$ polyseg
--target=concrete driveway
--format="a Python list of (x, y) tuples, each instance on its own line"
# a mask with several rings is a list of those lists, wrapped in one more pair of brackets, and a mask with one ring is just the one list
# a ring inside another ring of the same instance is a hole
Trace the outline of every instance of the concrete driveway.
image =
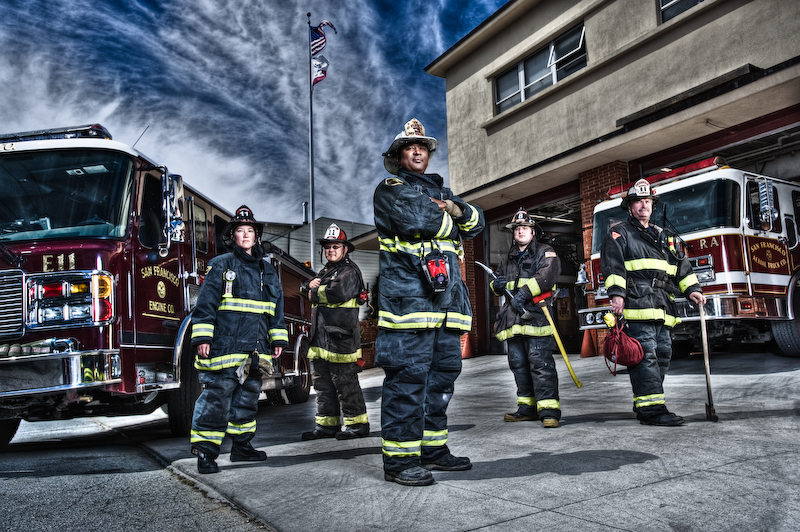
[[(454, 454), (470, 457), (475, 467), (466, 472), (434, 472), (436, 484), (426, 487), (405, 487), (383, 480), (380, 446), (380, 412), (382, 369), (370, 369), (361, 374), (372, 430), (370, 437), (352, 441), (320, 440), (302, 443), (300, 433), (313, 427), (315, 403), (261, 408), (254, 445), (269, 454), (267, 462), (231, 464), (223, 453), (218, 474), (199, 475), (187, 440), (168, 438), (149, 441), (144, 444), (180, 472), (199, 481), (270, 526), (281, 531), (466, 531), (597, 530), (662, 531), (799, 530), (800, 510), (800, 359), (786, 359), (770, 353), (717, 353), (712, 356), (712, 382), (718, 423), (705, 420), (706, 386), (701, 356), (675, 361), (665, 382), (668, 408), (687, 419), (683, 427), (640, 426), (631, 410), (632, 393), (626, 372), (612, 377), (601, 358), (569, 357), (583, 387), (577, 390), (559, 356), (557, 360), (563, 416), (561, 428), (544, 430), (539, 422), (505, 423), (502, 415), (515, 409), (515, 387), (505, 356), (483, 356), (466, 360), (449, 411), (450, 432), (449, 445)], [(222, 453), (230, 452), (227, 439)]]

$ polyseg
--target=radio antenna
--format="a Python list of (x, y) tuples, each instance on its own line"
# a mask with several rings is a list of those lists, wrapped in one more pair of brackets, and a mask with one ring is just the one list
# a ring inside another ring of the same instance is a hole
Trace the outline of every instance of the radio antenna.
[(145, 133), (149, 127), (149, 126), (150, 125), (146, 126), (144, 130), (137, 140), (132, 146), (132, 147), (136, 147), (135, 146)]

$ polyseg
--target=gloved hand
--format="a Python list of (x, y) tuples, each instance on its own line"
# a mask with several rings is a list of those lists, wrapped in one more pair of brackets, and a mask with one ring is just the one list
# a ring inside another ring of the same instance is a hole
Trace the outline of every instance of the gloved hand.
[(274, 373), (274, 367), (271, 361), (263, 357), (259, 356), (258, 361), (258, 366), (263, 375), (270, 376)]
[(445, 210), (448, 214), (450, 214), (452, 218), (460, 218), (463, 214), (461, 208), (452, 201), (448, 199), (449, 200), (445, 200), (446, 207)]
[(527, 296), (523, 290), (519, 290), (512, 299), (511, 304), (517, 313), (521, 315), (525, 314), (526, 310), (524, 305), (527, 300)]
[(499, 276), (491, 281), (491, 286), (493, 291), (497, 294), (502, 294), (508, 281), (504, 276)]

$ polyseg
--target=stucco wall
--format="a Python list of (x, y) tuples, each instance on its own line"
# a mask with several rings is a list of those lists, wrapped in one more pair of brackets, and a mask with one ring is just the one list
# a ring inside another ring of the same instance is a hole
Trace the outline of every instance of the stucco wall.
[[(464, 192), (617, 130), (615, 121), (750, 63), (763, 69), (800, 55), (799, 23), (800, 2), (793, 0), (707, 0), (664, 25), (658, 25), (655, 2), (644, 0), (553, 0), (535, 4), (533, 8), (491, 39), (479, 49), (446, 72), (450, 184), (455, 191)], [(499, 116), (494, 116), (492, 78), (580, 21), (585, 21), (588, 66), (524, 103)], [(710, 133), (706, 124), (698, 124), (697, 137)], [(652, 146), (655, 151), (669, 146)]]

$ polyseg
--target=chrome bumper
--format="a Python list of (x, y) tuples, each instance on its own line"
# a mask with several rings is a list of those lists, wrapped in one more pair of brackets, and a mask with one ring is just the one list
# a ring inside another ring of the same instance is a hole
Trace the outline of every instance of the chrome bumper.
[(87, 351), (38, 354), (0, 358), (0, 398), (8, 398), (47, 394), (53, 394), (72, 390), (94, 388), (121, 382), (121, 359), (118, 350), (94, 350)]
[[(704, 309), (708, 320), (788, 320), (789, 318), (786, 298), (776, 297), (760, 297), (729, 295), (709, 295)], [(598, 329), (603, 329), (607, 328), (601, 316), (612, 309), (609, 305), (590, 309), (582, 309), (578, 311), (579, 317), (579, 330)], [(689, 322), (695, 322), (700, 320), (698, 307), (692, 302), (684, 298), (675, 299), (677, 317), (684, 323)]]

